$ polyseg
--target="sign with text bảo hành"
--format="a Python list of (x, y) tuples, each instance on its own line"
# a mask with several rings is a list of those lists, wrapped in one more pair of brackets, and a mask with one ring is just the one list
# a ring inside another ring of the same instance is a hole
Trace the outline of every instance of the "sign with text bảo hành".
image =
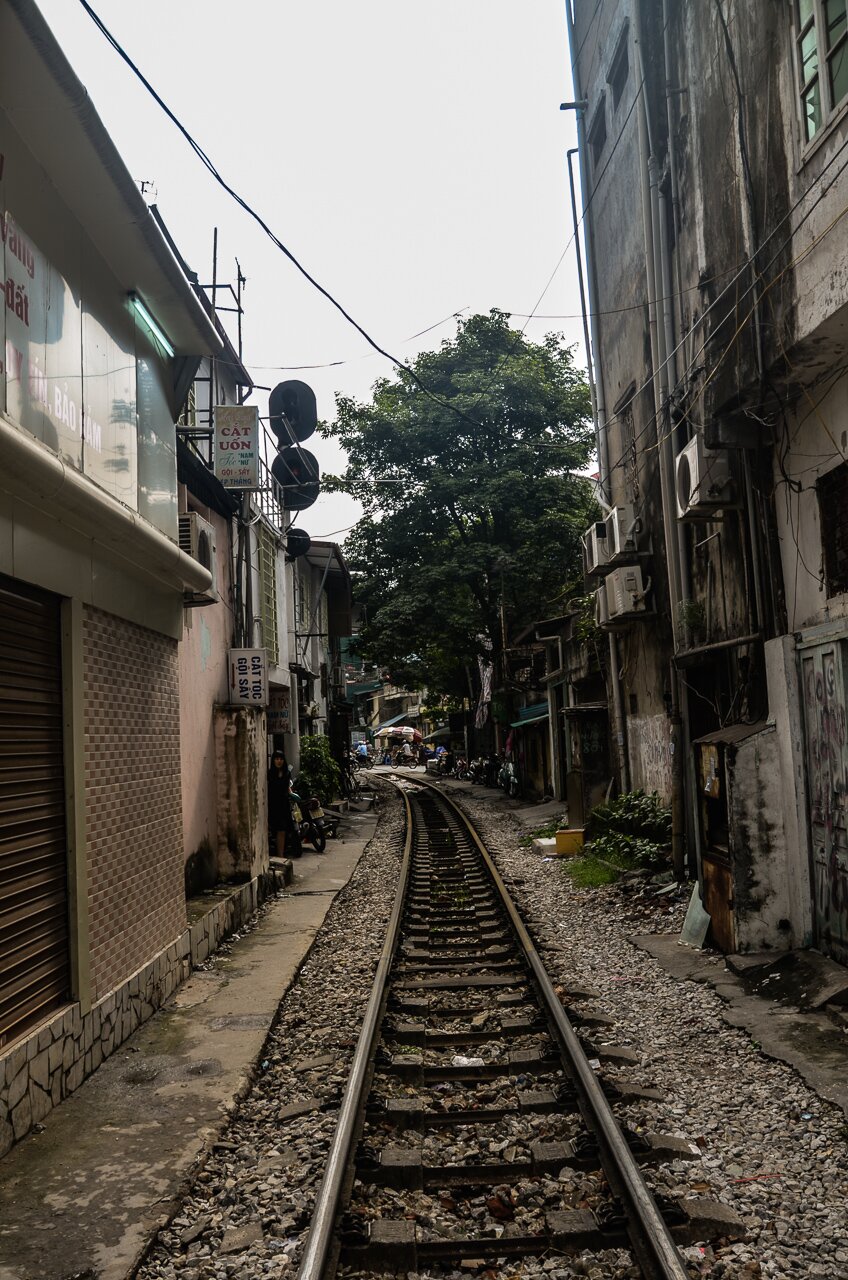
[(214, 473), (226, 489), (250, 490), (259, 488), (259, 419), (257, 406), (235, 405), (215, 406), (214, 413)]
[(263, 649), (230, 649), (229, 654), (229, 680), (231, 705), (250, 705), (262, 708), (268, 706), (268, 668), (267, 651)]

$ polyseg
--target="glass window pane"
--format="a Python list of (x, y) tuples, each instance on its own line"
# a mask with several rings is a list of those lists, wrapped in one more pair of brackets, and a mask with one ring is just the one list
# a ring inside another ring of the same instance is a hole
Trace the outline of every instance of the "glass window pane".
[(825, 0), (825, 24), (826, 48), (831, 51), (848, 25), (848, 6), (845, 0)]
[(807, 140), (811, 139), (821, 126), (822, 121), (821, 104), (818, 79), (806, 91), (802, 96), (802, 106)]
[(815, 27), (811, 27), (807, 33), (801, 37), (799, 43), (800, 71), (802, 84), (806, 85), (818, 70), (818, 55), (816, 33)]
[(803, 28), (813, 15), (814, 0), (799, 0), (798, 6), (799, 24), (799, 29)]
[(829, 74), (832, 105), (837, 106), (848, 93), (848, 41), (843, 41), (842, 45), (829, 59)]

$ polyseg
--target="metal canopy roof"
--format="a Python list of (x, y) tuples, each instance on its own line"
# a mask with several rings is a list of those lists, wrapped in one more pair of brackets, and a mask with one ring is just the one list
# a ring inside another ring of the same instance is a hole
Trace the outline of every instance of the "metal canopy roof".
[(532, 707), (534, 714), (526, 716), (510, 724), (510, 728), (520, 728), (536, 724), (540, 721), (548, 718), (549, 713), (547, 705), (540, 705), (537, 707)]
[(387, 728), (399, 723), (408, 717), (406, 712), (401, 713), (379, 724), (373, 732), (378, 732), (383, 729)]

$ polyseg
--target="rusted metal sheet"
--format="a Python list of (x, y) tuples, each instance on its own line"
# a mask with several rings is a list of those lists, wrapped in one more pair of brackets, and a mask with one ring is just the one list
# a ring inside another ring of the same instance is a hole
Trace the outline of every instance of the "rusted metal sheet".
[(809, 785), (815, 937), (818, 948), (841, 963), (848, 963), (848, 736), (846, 729), (845, 665), (846, 639), (832, 639), (800, 650), (805, 724), (805, 742)]
[(733, 878), (729, 859), (709, 850), (705, 850), (702, 855), (703, 901), (704, 908), (710, 916), (711, 941), (725, 953), (734, 953), (736, 948), (733, 908)]

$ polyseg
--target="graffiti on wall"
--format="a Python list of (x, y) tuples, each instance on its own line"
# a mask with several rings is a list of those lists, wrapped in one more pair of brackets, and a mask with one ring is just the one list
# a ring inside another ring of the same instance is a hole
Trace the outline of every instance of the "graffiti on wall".
[(815, 911), (819, 945), (843, 963), (848, 957), (848, 722), (842, 666), (843, 661), (842, 644), (832, 642), (805, 651), (802, 660), (804, 706), (810, 804), (810, 816), (815, 882)]
[(672, 783), (671, 727), (667, 716), (663, 713), (648, 717), (633, 718), (628, 722), (632, 786), (649, 792), (656, 791), (666, 800), (670, 799)]

